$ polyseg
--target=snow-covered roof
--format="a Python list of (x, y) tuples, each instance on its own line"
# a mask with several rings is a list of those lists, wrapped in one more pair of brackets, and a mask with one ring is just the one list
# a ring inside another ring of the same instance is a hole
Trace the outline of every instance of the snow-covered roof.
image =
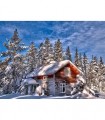
[(32, 84), (39, 84), (36, 82), (37, 81), (31, 78), (27, 78), (29, 79), (25, 79), (24, 78), (23, 83)]
[[(31, 73), (27, 76), (27, 78), (30, 77), (40, 76), (45, 75), (50, 75), (55, 73), (66, 65), (69, 64), (71, 64), (76, 67), (72, 62), (68, 60), (63, 60), (65, 61), (56, 62), (52, 62), (49, 64), (45, 66), (40, 67), (36, 69)], [(77, 69), (81, 72), (78, 68)]]

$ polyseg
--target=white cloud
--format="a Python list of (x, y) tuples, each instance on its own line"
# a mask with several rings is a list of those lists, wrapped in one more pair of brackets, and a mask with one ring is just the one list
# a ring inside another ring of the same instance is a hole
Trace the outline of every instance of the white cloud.
[[(19, 32), (19, 34), (21, 38), (25, 38), (26, 35), (29, 35), (30, 37), (30, 42), (32, 39), (34, 40), (37, 45), (44, 41), (47, 36), (51, 41), (54, 44), (57, 39), (61, 39), (62, 45), (63, 43), (63, 48), (66, 48), (68, 45), (74, 51), (75, 48), (78, 47), (79, 51), (83, 53), (84, 52), (85, 52), (89, 55), (90, 53), (90, 57), (93, 54), (99, 54), (104, 56), (105, 52), (104, 46), (105, 42), (105, 22), (77, 22), (73, 21), (75, 22), (54, 22), (54, 24), (49, 27), (47, 22), (41, 22), (40, 25), (36, 23), (34, 24), (33, 22), (32, 26), (36, 28), (34, 29), (37, 31), (28, 30), (24, 28), (20, 28), (20, 26), (14, 26), (16, 25), (9, 26), (7, 25), (0, 28), (1, 32), (7, 32), (11, 34), (13, 34), (13, 31), (17, 28)], [(52, 31), (48, 33), (45, 31)], [(34, 39), (32, 38), (36, 38)]]
[[(65, 47), (65, 49), (68, 44), (71, 48), (75, 48), (78, 47), (80, 51), (80, 52), (84, 53), (82, 52), (87, 52), (87, 54), (91, 56), (92, 54), (96, 55), (100, 56), (99, 55), (104, 57), (105, 60), (104, 54), (105, 54), (105, 27), (104, 28), (105, 24), (102, 28), (102, 26), (101, 22), (82, 22), (78, 23), (74, 22), (71, 23), (67, 22), (62, 25), (55, 26), (55, 29), (53, 29), (57, 31), (58, 38), (59, 37), (60, 37), (60, 34), (64, 32), (65, 34), (65, 36), (60, 38), (64, 41), (63, 42), (63, 44)], [(74, 31), (70, 33), (71, 30), (75, 30)], [(66, 35), (67, 33), (67, 37)]]
[(10, 26), (2, 26), (0, 29), (1, 33), (5, 33), (3, 32), (7, 33), (5, 32), (12, 34), (13, 34), (14, 30), (17, 29), (19, 33), (20, 35), (21, 33), (21, 36), (25, 34), (29, 34), (28, 30), (24, 29), (25, 28), (22, 29), (17, 26), (12, 25)]

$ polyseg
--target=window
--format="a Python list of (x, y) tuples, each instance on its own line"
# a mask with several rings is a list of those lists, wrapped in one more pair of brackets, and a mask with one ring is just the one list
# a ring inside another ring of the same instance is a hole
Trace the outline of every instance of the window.
[(60, 93), (65, 93), (66, 91), (66, 83), (60, 83)]

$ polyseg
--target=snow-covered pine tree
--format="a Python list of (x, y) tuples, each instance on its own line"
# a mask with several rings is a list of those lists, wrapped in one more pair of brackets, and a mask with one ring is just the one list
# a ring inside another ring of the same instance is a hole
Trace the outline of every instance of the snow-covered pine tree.
[(66, 54), (65, 52), (66, 56), (66, 59), (72, 61), (71, 50), (70, 52), (70, 48), (69, 45), (66, 49)]
[(74, 62), (77, 67), (79, 67), (79, 56), (78, 49), (76, 47), (75, 56)]
[(49, 39), (47, 37), (44, 43), (45, 48), (44, 59), (45, 63), (44, 61), (45, 64), (49, 64), (50, 62), (54, 60), (54, 54), (52, 44), (51, 44)]
[[(4, 77), (5, 74), (4, 74), (4, 70), (6, 70), (4, 69), (4, 66), (3, 64), (2, 61), (0, 61), (0, 94), (1, 94), (1, 89), (3, 85), (3, 81), (2, 81), (2, 78)], [(4, 70), (3, 70), (4, 69)]]
[(52, 61), (54, 60), (54, 52), (52, 44), (51, 44), (49, 39), (47, 37), (45, 41), (45, 42), (40, 44), (38, 54), (38, 59), (39, 63), (37, 64), (41, 65), (45, 65), (48, 64)]
[(84, 52), (83, 59), (83, 70), (86, 78), (86, 71), (87, 73), (86, 69), (87, 57), (85, 53)]
[(35, 46), (34, 42), (31, 42), (30, 47), (29, 45), (29, 49), (26, 55), (27, 63), (27, 71), (28, 73), (32, 72), (36, 67), (37, 69), (37, 66), (38, 62), (37, 64), (38, 59), (38, 55), (37, 48)]
[(88, 59), (85, 53), (84, 52), (83, 59), (83, 69), (84, 77), (86, 80), (87, 85), (89, 81), (88, 80), (88, 76), (87, 78), (88, 73), (89, 65)]
[(17, 28), (14, 32), (14, 33), (11, 39), (9, 40), (5, 43), (4, 42), (4, 46), (8, 49), (7, 50), (6, 52), (2, 52), (2, 56), (6, 57), (5, 61), (9, 62), (6, 64), (8, 65), (5, 70), (5, 77), (4, 82), (7, 81), (9, 82), (5, 82), (8, 84), (5, 84), (4, 89), (5, 93), (11, 93), (13, 90), (15, 93), (21, 81), (22, 77), (22, 71), (24, 71), (24, 69), (22, 63), (22, 55), (20, 55), (20, 52), (24, 50), (25, 48), (26, 50), (26, 46), (22, 43), (21, 44), (21, 39), (19, 38)]
[(101, 56), (99, 62), (99, 66), (101, 69), (104, 65), (103, 58)]
[(54, 60), (57, 61), (62, 61), (63, 59), (63, 54), (62, 56), (63, 52), (62, 48), (62, 44), (59, 38), (55, 43), (54, 48)]
[(99, 90), (99, 69), (97, 61), (97, 58), (96, 57), (92, 57), (92, 59), (89, 65), (88, 75), (87, 73), (88, 77), (87, 75), (89, 82), (89, 84), (90, 88)]
[(105, 92), (105, 66), (102, 58), (101, 56), (98, 64), (98, 68), (99, 68), (98, 72), (99, 86), (99, 91), (101, 92)]
[(3, 79), (5, 76), (5, 70), (8, 65), (8, 62), (11, 60), (7, 58), (5, 60), (0, 62), (0, 86), (3, 87), (4, 83), (3, 85), (4, 79)]
[(3, 60), (5, 61), (0, 61), (0, 78), (3, 76), (1, 75), (5, 73), (4, 72), (8, 64), (8, 59)]
[(87, 84), (89, 88), (92, 88), (94, 85), (92, 78), (93, 80), (93, 73), (92, 75), (93, 67), (93, 63), (92, 65), (93, 59), (93, 54), (92, 56), (92, 60), (90, 61), (88, 71), (87, 76), (88, 80), (88, 84)]
[(78, 67), (83, 73), (83, 65), (82, 56), (80, 52), (79, 55), (79, 62)]
[(44, 65), (46, 61), (45, 57), (46, 53), (46, 49), (45, 48), (44, 43), (41, 43), (39, 47), (38, 54), (38, 66), (40, 66)]
[(10, 78), (9, 80), (7, 73), (6, 75), (6, 70), (9, 66), (9, 62), (11, 61), (11, 58), (7, 57), (6, 59), (5, 57), (5, 61), (4, 59), (0, 64), (0, 88), (1, 86), (0, 90), (0, 94), (10, 93), (9, 92), (9, 84)]

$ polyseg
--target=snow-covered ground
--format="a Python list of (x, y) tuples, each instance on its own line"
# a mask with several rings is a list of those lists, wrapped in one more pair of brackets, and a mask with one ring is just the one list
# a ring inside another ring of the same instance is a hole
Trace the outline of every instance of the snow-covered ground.
[(96, 97), (91, 95), (89, 96), (82, 96), (84, 95), (79, 93), (71, 96), (44, 96), (30, 95), (26, 95), (16, 94), (12, 94), (0, 95), (0, 99), (105, 99), (105, 95), (100, 95), (100, 97)]

